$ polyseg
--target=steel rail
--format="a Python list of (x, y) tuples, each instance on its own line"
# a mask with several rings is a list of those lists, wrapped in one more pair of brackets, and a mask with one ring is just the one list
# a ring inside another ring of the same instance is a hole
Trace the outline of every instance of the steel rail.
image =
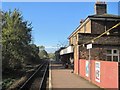
[(49, 65), (47, 62), (47, 65), (46, 65), (44, 73), (40, 84), (39, 90), (42, 90), (46, 87), (42, 86), (45, 84), (45, 79), (47, 79), (47, 73)]
[(42, 63), (44, 64), (40, 65), (38, 69), (25, 81), (25, 83), (18, 89), (21, 90), (25, 87), (25, 85), (29, 84), (28, 83), (35, 75), (44, 65), (46, 63)]

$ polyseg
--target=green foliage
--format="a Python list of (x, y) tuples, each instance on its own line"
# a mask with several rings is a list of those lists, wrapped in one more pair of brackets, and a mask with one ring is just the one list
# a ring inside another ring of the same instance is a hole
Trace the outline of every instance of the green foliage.
[(38, 48), (35, 44), (31, 44), (29, 48), (30, 48), (30, 53), (29, 53), (31, 57), (30, 59), (32, 63), (33, 61), (33, 63), (36, 62), (34, 63), (39, 62), (40, 57), (39, 59), (39, 46)]
[(47, 51), (46, 51), (44, 46), (39, 46), (39, 57), (42, 59), (48, 58), (49, 57)]
[(45, 48), (42, 44), (42, 46), (39, 46), (39, 50), (42, 51), (40, 50), (45, 50)]
[(54, 53), (50, 53), (48, 54), (50, 59), (55, 59), (55, 54)]
[(29, 21), (25, 21), (24, 22), (23, 17), (19, 11), (15, 9), (13, 12), (9, 11), (7, 12), (3, 12), (2, 18), (3, 23), (2, 30), (2, 46), (3, 44), (2, 51), (3, 60), (2, 58), (3, 65), (2, 63), (3, 66), (3, 70), (7, 68), (14, 68), (12, 69), (22, 68), (27, 62), (31, 61), (32, 58), (36, 59), (35, 57), (39, 58), (38, 57), (38, 54), (39, 50), (37, 46), (33, 44), (30, 44), (32, 36), (31, 38), (32, 25), (27, 22)]
[(48, 58), (48, 54), (45, 50), (41, 50), (39, 53), (40, 58), (43, 59)]

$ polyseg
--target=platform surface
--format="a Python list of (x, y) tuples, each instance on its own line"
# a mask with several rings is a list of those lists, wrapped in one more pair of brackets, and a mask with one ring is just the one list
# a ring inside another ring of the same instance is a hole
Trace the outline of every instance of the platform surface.
[(71, 89), (69, 88), (74, 89), (79, 89), (83, 90), (84, 88), (84, 90), (89, 89), (94, 90), (92, 89), (99, 90), (104, 90), (102, 89), (88, 81), (77, 75), (73, 73), (72, 74), (72, 69), (65, 69), (61, 63), (60, 62), (52, 61), (51, 64), (51, 84), (53, 89), (58, 88), (59, 90), (59, 88), (63, 89), (61, 88), (66, 89), (64, 88), (68, 89), (67, 88)]

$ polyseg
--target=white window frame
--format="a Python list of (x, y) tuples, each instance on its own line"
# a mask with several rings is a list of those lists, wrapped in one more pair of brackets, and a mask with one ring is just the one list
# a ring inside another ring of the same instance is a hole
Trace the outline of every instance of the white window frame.
[[(111, 54), (108, 54), (107, 52), (106, 56), (106, 60), (107, 60), (107, 56), (111, 56), (111, 60), (113, 61), (113, 56), (118, 56), (118, 62), (120, 62), (119, 57), (119, 50), (117, 49), (108, 49), (111, 50)], [(118, 51), (117, 52), (117, 54), (114, 54), (114, 50)]]

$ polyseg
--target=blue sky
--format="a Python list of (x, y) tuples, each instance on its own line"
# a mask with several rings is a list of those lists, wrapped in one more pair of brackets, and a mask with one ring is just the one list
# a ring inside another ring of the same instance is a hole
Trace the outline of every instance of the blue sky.
[[(78, 26), (81, 19), (85, 19), (88, 15), (90, 15), (94, 14), (94, 2), (74, 2), (76, 3), (70, 2), (58, 2), (60, 3), (54, 2), (45, 2), (47, 3), (39, 2), (15, 2), (3, 2), (2, 4), (2, 8), (4, 11), (8, 11), (9, 9), (14, 10), (15, 8), (19, 9), (22, 14), (24, 18), (24, 20), (29, 20), (27, 21), (32, 22), (33, 29), (32, 33), (33, 37), (33, 40), (36, 45), (43, 45), (45, 46), (47, 51), (50, 52), (52, 52), (56, 50), (57, 44), (65, 44), (69, 41), (67, 39), (68, 37), (76, 28)], [(107, 3), (108, 5), (108, 9), (107, 7), (108, 13), (113, 14), (118, 14), (118, 3), (116, 2), (110, 2), (112, 3)]]

